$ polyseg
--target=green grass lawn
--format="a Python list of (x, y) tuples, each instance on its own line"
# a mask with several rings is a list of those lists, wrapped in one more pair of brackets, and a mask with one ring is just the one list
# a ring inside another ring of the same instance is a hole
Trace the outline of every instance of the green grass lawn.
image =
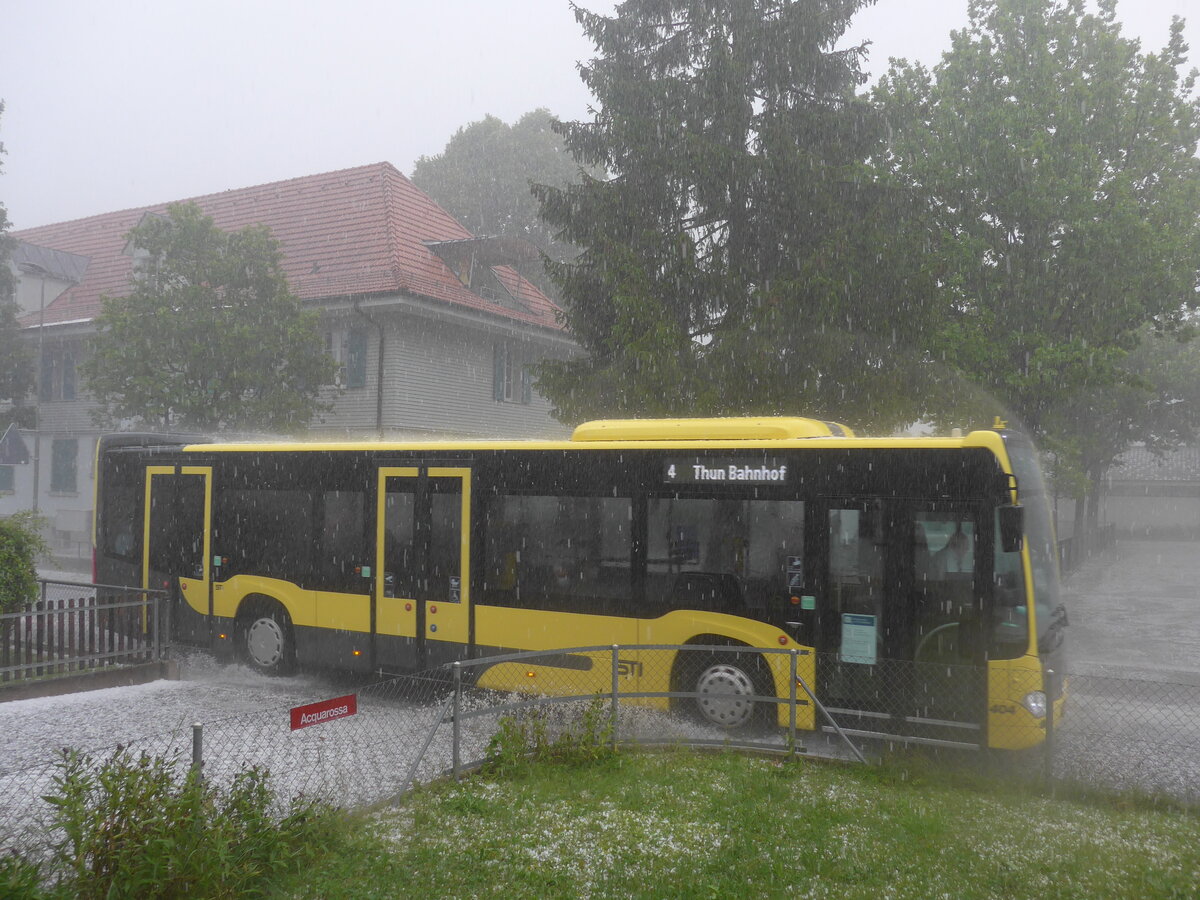
[(326, 853), (295, 877), (275, 884), (279, 896), (380, 898), (485, 897), (619, 897), (1010, 898), (1194, 898), (1200, 895), (1200, 814), (1119, 801), (1050, 799), (1028, 789), (913, 768), (848, 766), (737, 755), (680, 752), (623, 754), (588, 765), (534, 762), (503, 776), (477, 774), (459, 783), (441, 783), (410, 794), (399, 807), (348, 819)]

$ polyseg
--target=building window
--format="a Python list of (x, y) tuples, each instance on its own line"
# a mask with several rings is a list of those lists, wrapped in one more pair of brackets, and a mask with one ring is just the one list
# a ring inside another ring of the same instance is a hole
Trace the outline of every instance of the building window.
[(326, 332), (326, 352), (338, 363), (337, 383), (347, 388), (362, 388), (366, 386), (367, 355), (367, 334), (364, 330), (354, 329), (349, 330), (337, 329)]
[(0, 465), (0, 493), (13, 493), (15, 489), (15, 467), (11, 465)]
[(45, 347), (42, 353), (39, 396), (42, 401), (76, 400), (76, 364), (77, 349), (71, 343)]
[(499, 402), (530, 404), (532, 399), (532, 377), (528, 367), (521, 355), (511, 348), (503, 344), (497, 344), (494, 348), (494, 399)]
[(77, 493), (77, 467), (78, 441), (74, 439), (55, 439), (52, 443), (52, 461), (50, 487), (51, 493)]

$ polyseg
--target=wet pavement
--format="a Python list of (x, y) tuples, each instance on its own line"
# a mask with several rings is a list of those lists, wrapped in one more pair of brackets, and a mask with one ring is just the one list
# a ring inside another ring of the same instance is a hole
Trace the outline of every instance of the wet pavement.
[(1073, 674), (1172, 681), (1200, 686), (1200, 542), (1119, 541), (1115, 547), (1089, 560), (1064, 585), (1069, 617), (1068, 670)]

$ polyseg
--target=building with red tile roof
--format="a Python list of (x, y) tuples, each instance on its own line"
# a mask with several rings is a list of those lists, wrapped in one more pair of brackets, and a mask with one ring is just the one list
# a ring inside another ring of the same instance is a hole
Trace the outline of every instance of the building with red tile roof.
[[(321, 311), (328, 349), (342, 365), (340, 392), (330, 394), (334, 409), (313, 424), (313, 431), (326, 436), (554, 436), (566, 432), (551, 416), (551, 405), (532, 389), (527, 366), (542, 359), (572, 356), (578, 349), (561, 324), (558, 307), (522, 274), (541, 264), (537, 249), (514, 239), (474, 236), (388, 162), (189, 198), (221, 229), (228, 231), (265, 224), (280, 245), (289, 287), (303, 302)], [(128, 291), (135, 259), (127, 235), (147, 215), (165, 215), (169, 204), (163, 203), (11, 232), (20, 244), (17, 264), (22, 325), (40, 346), (39, 435), (22, 434), (26, 443), (41, 443), (38, 506), (76, 533), (90, 511), (91, 493), (86, 478), (98, 429), (92, 424), (92, 405), (74, 375), (104, 296), (119, 297)], [(0, 478), (0, 515), (32, 504), (32, 464)]]
[[(497, 276), (511, 294), (511, 303), (503, 305), (472, 292), (434, 249), (445, 242), (490, 243), (475, 237), (388, 162), (191, 198), (222, 230), (231, 231), (257, 224), (266, 225), (283, 248), (285, 273), (292, 291), (302, 300), (317, 301), (339, 296), (376, 296), (406, 293), (530, 326), (558, 331), (557, 307), (513, 268), (494, 256)], [(100, 310), (101, 296), (120, 296), (128, 290), (134, 257), (125, 251), (127, 234), (148, 214), (165, 214), (168, 204), (164, 203), (12, 232), (14, 238), (33, 245), (76, 254), (90, 259), (84, 279), (45, 308), (46, 325), (92, 319)], [(24, 317), (24, 324), (36, 327), (38, 314), (31, 312)], [(527, 253), (523, 263), (537, 264)], [(490, 240), (502, 246), (512, 241)]]

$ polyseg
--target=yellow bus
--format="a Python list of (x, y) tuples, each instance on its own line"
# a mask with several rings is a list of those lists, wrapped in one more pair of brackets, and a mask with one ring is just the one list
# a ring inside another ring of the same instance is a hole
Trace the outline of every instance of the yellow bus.
[[(757, 704), (720, 702), (720, 697), (790, 697), (787, 655), (754, 653), (751, 648), (795, 649), (798, 673), (842, 726), (861, 734), (913, 734), (1003, 748), (1031, 746), (1044, 738), (1047, 710), (1062, 702), (1061, 659), (1065, 626), (1047, 496), (1032, 444), (1003, 426), (952, 437), (861, 438), (837, 423), (783, 417), (595, 421), (578, 426), (569, 440), (340, 443), (208, 443), (158, 435), (107, 435), (98, 443), (95, 544), (96, 578), (103, 583), (169, 588), (173, 637), (237, 655), (265, 673), (312, 665), (391, 673), (502, 653), (604, 645), (716, 645), (748, 649), (726, 658), (678, 652), (651, 665), (634, 650), (620, 653), (621, 691), (692, 693), (693, 712), (723, 728), (749, 724)], [(535, 666), (539, 689), (610, 690), (609, 670), (584, 654), (564, 654)], [(514, 687), (501, 666), (480, 678), (485, 686)], [(820, 728), (810, 708), (799, 722)]]

